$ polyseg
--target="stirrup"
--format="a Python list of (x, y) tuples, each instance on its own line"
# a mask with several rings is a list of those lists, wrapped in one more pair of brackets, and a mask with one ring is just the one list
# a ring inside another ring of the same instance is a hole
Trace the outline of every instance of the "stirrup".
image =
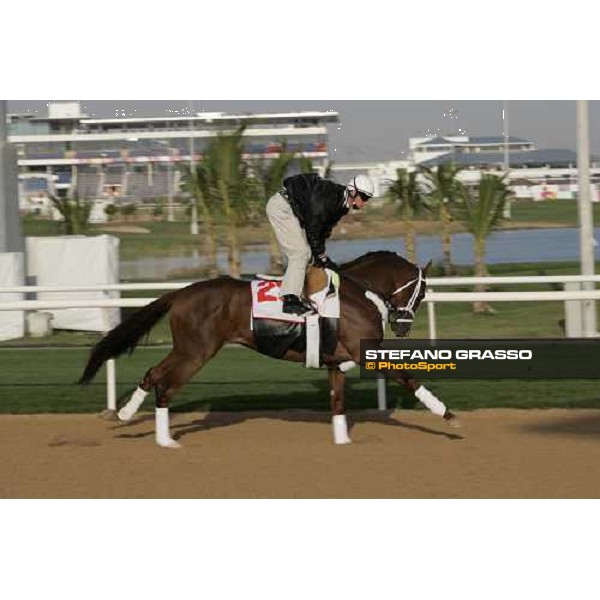
[(287, 314), (294, 314), (300, 316), (302, 316), (308, 313), (313, 313), (314, 311), (313, 307), (306, 301), (298, 297), (299, 296), (289, 295), (292, 297), (283, 300), (283, 312)]

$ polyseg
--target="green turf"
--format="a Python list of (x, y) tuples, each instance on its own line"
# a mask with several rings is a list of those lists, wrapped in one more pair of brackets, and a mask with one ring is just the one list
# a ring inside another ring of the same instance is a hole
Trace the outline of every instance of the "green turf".
[[(527, 200), (521, 200), (512, 204), (511, 211), (511, 217), (513, 221), (526, 222), (550, 222), (567, 226), (577, 226), (579, 217), (577, 200), (557, 200), (538, 202)], [(594, 221), (597, 222), (600, 217), (600, 205), (595, 202), (592, 206)]]
[[(90, 346), (100, 338), (100, 334), (60, 331), (48, 338), (4, 341), (0, 350), (0, 411), (22, 413), (45, 412), (99, 412), (105, 405), (104, 370), (100, 372), (97, 381), (85, 389), (74, 385), (86, 361)], [(241, 348), (229, 348), (223, 350), (181, 393), (174, 404), (174, 410), (193, 410), (208, 402), (213, 410), (300, 408), (328, 409), (327, 377), (324, 371), (305, 370), (299, 365), (271, 359)], [(600, 391), (597, 381), (509, 381), (505, 382), (473, 381), (434, 381), (430, 387), (451, 406), (458, 409), (500, 406), (523, 407), (594, 407), (599, 405)], [(560, 321), (564, 318), (564, 307), (562, 302), (493, 303), (498, 313), (488, 316), (473, 316), (470, 304), (439, 303), (436, 307), (438, 338), (562, 337)], [(122, 357), (117, 363), (118, 395), (133, 388), (146, 370), (167, 354), (168, 347), (141, 346), (132, 356)], [(347, 404), (349, 408), (375, 407), (375, 387), (372, 381), (361, 381), (354, 370), (348, 377)], [(493, 267), (492, 273), (545, 274), (576, 272), (576, 265), (506, 265)], [(171, 344), (167, 318), (152, 330), (148, 340), (149, 344)], [(427, 313), (425, 306), (418, 313), (413, 329), (413, 337), (428, 338)], [(394, 386), (397, 391), (390, 394), (390, 407), (414, 405), (414, 397)], [(35, 345), (69, 345), (70, 349), (18, 349), (14, 346)], [(132, 292), (124, 295), (152, 296), (154, 292)], [(552, 285), (537, 285), (529, 288), (552, 289)], [(493, 289), (515, 289), (509, 286), (493, 286)], [(136, 309), (123, 309), (123, 315), (129, 314)]]
[[(172, 407), (173, 411), (190, 411), (207, 408), (213, 411), (291, 409), (329, 410), (327, 375), (325, 370), (308, 370), (297, 364), (271, 359), (242, 348), (226, 348), (197, 375), (179, 394)], [(0, 350), (0, 413), (71, 413), (100, 412), (105, 406), (106, 389), (103, 369), (91, 385), (83, 387), (75, 385), (87, 358), (87, 348), (56, 350), (31, 349), (21, 350)], [(435, 381), (427, 384), (449, 406), (458, 410), (469, 410), (484, 407), (598, 407), (600, 403), (600, 387), (597, 381)], [(143, 373), (167, 354), (168, 348), (141, 348), (131, 356), (117, 360), (118, 397), (132, 390)], [(358, 369), (347, 376), (346, 404), (349, 409), (376, 408), (375, 381), (359, 379)], [(415, 408), (414, 397), (395, 384), (390, 383), (388, 408)], [(152, 409), (152, 399), (148, 398), (146, 408)]]

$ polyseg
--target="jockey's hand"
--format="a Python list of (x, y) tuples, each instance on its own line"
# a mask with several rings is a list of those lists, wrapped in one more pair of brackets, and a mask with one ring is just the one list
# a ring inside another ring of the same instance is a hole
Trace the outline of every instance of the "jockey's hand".
[(334, 271), (338, 271), (339, 269), (338, 265), (327, 256), (328, 255), (323, 254), (314, 258), (314, 266), (325, 269), (330, 269)]

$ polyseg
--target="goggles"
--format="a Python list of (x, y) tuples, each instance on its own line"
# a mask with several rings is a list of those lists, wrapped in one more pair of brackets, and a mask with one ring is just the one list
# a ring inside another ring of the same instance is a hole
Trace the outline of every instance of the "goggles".
[(365, 202), (369, 201), (372, 196), (369, 194), (365, 192), (363, 192), (355, 188), (355, 191), (361, 199)]

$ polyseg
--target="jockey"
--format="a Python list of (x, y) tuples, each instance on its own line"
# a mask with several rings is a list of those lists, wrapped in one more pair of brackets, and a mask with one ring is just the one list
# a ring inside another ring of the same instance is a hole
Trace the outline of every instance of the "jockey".
[(269, 199), (266, 209), (267, 214), (281, 248), (288, 258), (288, 264), (283, 280), (281, 291), (284, 313), (302, 315), (313, 310), (310, 304), (301, 297), (305, 279), (306, 267), (312, 258), (313, 265), (322, 268), (336, 269), (337, 265), (325, 254), (325, 241), (330, 235), (333, 228), (350, 209), (360, 210), (373, 195), (374, 187), (370, 178), (364, 175), (357, 175), (345, 186), (323, 178), (314, 173), (296, 175), (285, 179), (281, 190)]

